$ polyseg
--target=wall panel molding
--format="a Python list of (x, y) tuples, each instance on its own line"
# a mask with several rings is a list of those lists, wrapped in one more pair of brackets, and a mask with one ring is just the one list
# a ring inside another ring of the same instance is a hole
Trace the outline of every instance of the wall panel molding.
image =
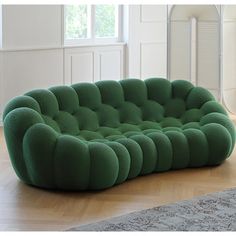
[[(128, 44), (128, 77), (144, 78), (150, 75), (157, 77), (167, 77), (167, 67), (166, 69), (167, 61), (167, 5), (134, 5), (129, 7), (129, 21), (130, 27), (129, 31)], [(160, 68), (156, 69), (155, 67), (155, 63), (159, 64)], [(149, 61), (148, 60), (148, 53), (150, 54)], [(153, 46), (154, 51), (150, 50)], [(155, 52), (158, 54), (155, 57)]]
[[(76, 48), (64, 49), (65, 66), (64, 71), (65, 69), (65, 83), (69, 84), (81, 81), (94, 82), (98, 81), (102, 79), (106, 80), (109, 79), (113, 79), (118, 80), (124, 77), (124, 54), (125, 49), (124, 45), (117, 45), (115, 46), (106, 46), (96, 47), (80, 48)], [(78, 78), (77, 80), (73, 79), (73, 73), (77, 74), (77, 78), (80, 70), (82, 70), (82, 74), (86, 77), (87, 72), (87, 79), (82, 79), (82, 80)], [(87, 60), (87, 64), (91, 65), (87, 66), (83, 63)], [(83, 57), (87, 57), (86, 59), (79, 61)], [(93, 55), (93, 59), (91, 59), (91, 55)], [(90, 61), (88, 58), (90, 54)]]
[(71, 63), (70, 70), (70, 84), (72, 84), (80, 82), (94, 82), (94, 52), (92, 51), (87, 51), (89, 52), (84, 52), (71, 54), (70, 59), (70, 65)]
[(142, 79), (144, 79), (150, 77), (166, 77), (166, 70), (167, 50), (167, 46), (166, 42), (159, 43), (157, 42), (142, 42), (144, 43), (140, 43), (140, 59), (141, 57), (140, 66), (140, 74)]
[(99, 53), (99, 80), (120, 80), (123, 76), (123, 66), (122, 51), (120, 50), (116, 50), (114, 51), (107, 51), (109, 52), (104, 51)]

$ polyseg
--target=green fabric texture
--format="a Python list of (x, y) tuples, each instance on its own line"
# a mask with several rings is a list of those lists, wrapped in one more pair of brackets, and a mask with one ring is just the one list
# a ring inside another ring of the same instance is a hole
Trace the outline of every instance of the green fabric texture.
[(171, 82), (162, 78), (151, 78), (144, 81), (136, 79), (125, 79), (121, 81), (100, 81), (94, 84), (86, 83), (81, 83), (70, 86), (58, 86), (47, 89), (37, 89), (11, 100), (5, 108), (3, 116), (4, 122), (4, 132), (9, 153), (13, 167), (18, 177), (27, 184), (49, 189), (76, 190), (98, 190), (105, 189), (141, 175), (189, 167), (197, 167), (220, 164), (232, 153), (235, 142), (235, 129), (224, 108), (216, 101), (211, 93), (203, 88), (194, 86), (188, 81), (178, 80)]

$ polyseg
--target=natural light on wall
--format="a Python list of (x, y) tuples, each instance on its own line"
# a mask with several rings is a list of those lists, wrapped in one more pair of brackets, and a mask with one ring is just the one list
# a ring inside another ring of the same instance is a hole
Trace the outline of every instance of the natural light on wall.
[(64, 40), (65, 44), (77, 44), (84, 43), (107, 42), (117, 42), (119, 39), (119, 15), (120, 7), (117, 5), (67, 5), (64, 7), (65, 23), (65, 29)]
[(190, 77), (190, 81), (195, 85), (197, 85), (197, 51), (197, 19), (194, 17), (192, 17), (190, 21), (190, 26), (191, 36), (190, 34), (191, 40), (191, 47), (190, 52), (191, 56), (190, 59), (191, 63), (190, 68), (191, 73)]
[(0, 5), (0, 48), (2, 48), (2, 5)]

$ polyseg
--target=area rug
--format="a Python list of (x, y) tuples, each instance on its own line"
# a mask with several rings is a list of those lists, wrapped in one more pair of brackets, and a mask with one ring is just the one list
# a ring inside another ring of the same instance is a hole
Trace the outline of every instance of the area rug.
[(139, 211), (102, 221), (72, 228), (68, 231), (236, 231), (236, 188), (221, 192), (207, 195), (188, 200), (183, 201), (168, 205), (161, 206), (150, 209)]

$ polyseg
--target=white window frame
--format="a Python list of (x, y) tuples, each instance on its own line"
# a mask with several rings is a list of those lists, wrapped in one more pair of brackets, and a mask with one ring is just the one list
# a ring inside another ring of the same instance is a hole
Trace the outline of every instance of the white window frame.
[(72, 46), (87, 45), (102, 44), (117, 43), (122, 41), (122, 15), (123, 9), (122, 5), (118, 5), (118, 9), (116, 19), (117, 24), (116, 27), (116, 37), (95, 38), (95, 11), (96, 5), (92, 5), (88, 4), (88, 6), (91, 7), (91, 10), (87, 12), (89, 13), (90, 27), (88, 27), (88, 32), (89, 38), (81, 39), (67, 39), (65, 38), (66, 28), (66, 22), (65, 5), (63, 5), (63, 19), (64, 23), (63, 24), (63, 28), (62, 33), (63, 31), (62, 39), (65, 47), (66, 46)]

